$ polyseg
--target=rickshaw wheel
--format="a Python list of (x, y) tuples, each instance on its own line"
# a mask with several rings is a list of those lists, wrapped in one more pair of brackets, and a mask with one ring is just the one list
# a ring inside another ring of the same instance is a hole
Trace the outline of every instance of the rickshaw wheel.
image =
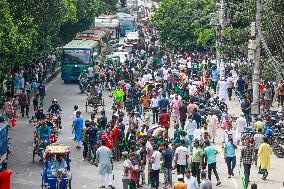
[(41, 188), (43, 189), (47, 188), (46, 187), (44, 184), (43, 174), (42, 177), (42, 181)]
[(70, 179), (68, 184), (69, 188), (70, 189), (71, 189), (71, 184), (72, 186), (71, 181), (71, 179)]
[(86, 113), (87, 111), (88, 104), (87, 100), (85, 105), (86, 109)]
[(34, 164), (35, 154), (35, 150), (33, 150), (33, 157), (32, 161)]

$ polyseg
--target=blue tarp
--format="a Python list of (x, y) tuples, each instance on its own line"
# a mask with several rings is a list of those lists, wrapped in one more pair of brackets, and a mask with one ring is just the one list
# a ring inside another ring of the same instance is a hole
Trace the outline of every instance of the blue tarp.
[(8, 142), (8, 129), (7, 124), (0, 123), (0, 169), (2, 164), (2, 163), (6, 161), (7, 160), (7, 156)]

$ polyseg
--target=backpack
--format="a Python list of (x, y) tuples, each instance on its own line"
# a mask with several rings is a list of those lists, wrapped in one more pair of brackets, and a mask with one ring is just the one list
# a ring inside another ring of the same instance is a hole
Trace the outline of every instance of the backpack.
[(38, 85), (35, 81), (31, 83), (31, 87), (32, 89), (36, 89), (38, 86)]

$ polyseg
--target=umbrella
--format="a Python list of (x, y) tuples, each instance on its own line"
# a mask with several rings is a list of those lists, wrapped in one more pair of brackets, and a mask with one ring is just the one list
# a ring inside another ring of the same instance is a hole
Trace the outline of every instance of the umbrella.
[(147, 132), (147, 136), (150, 137), (151, 137), (154, 130), (159, 127), (157, 124), (152, 124), (154, 125), (151, 125)]

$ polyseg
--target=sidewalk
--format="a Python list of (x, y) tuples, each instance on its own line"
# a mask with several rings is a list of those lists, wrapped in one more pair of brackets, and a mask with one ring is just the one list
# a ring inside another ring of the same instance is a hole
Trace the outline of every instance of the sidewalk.
[[(238, 118), (242, 112), (241, 109), (241, 105), (236, 96), (234, 94), (231, 101), (227, 100), (228, 112), (233, 118)], [(276, 98), (275, 98), (272, 105), (274, 106), (270, 108), (272, 109), (270, 110), (274, 111), (277, 111), (278, 109), (278, 104)]]
[[(61, 66), (57, 67), (53, 73), (51, 73), (48, 75), (47, 76), (44, 82), (45, 85), (49, 84), (55, 77), (56, 79), (56, 76), (60, 73), (61, 69), (60, 67)], [(14, 108), (15, 108), (17, 112), (16, 116), (17, 115), (19, 115), (18, 113), (21, 113), (17, 111), (21, 110), (20, 109), (18, 98), (15, 99)], [(32, 102), (33, 98), (32, 100), (32, 97), (30, 101)]]

